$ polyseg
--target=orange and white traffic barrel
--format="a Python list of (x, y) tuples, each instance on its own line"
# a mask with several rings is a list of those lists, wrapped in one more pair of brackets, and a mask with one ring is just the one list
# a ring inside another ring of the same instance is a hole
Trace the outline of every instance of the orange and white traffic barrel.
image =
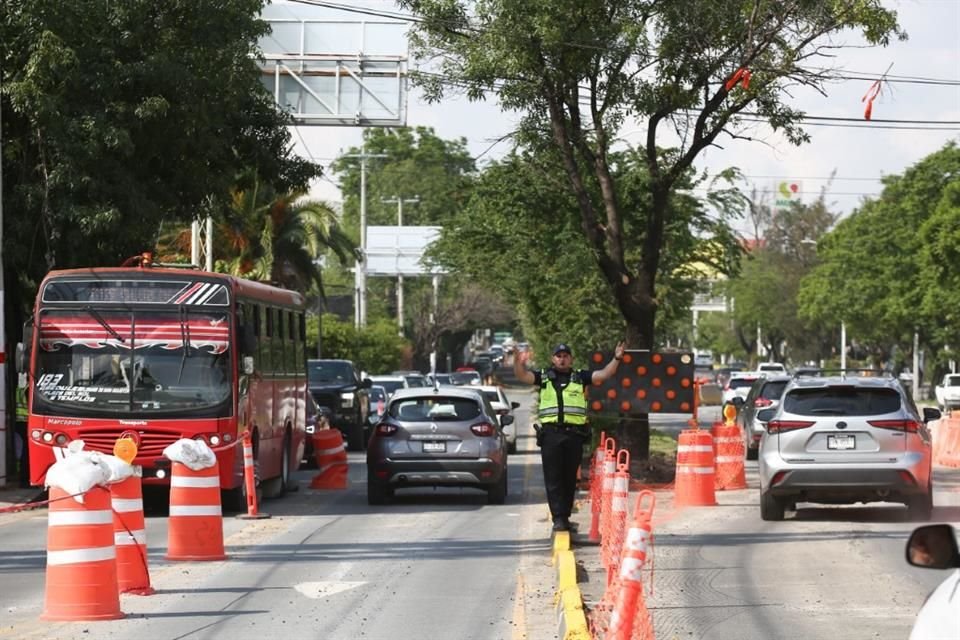
[(142, 494), (142, 478), (137, 474), (110, 486), (113, 513), (114, 539), (116, 545), (118, 586), (120, 593), (130, 593), (136, 595), (150, 595), (155, 592), (150, 583), (147, 555), (147, 546)]
[(171, 478), (167, 560), (213, 561), (225, 559), (220, 483), (218, 464), (198, 470), (194, 470), (181, 462), (173, 461)]
[(681, 431), (678, 440), (675, 487), (675, 506), (711, 506), (716, 505), (713, 439), (708, 430), (693, 429)]
[(124, 616), (120, 609), (112, 510), (110, 492), (102, 486), (94, 486), (85, 493), (82, 504), (59, 486), (50, 486), (49, 493), (45, 603), (41, 619), (53, 621), (84, 621), (117, 619)]
[(348, 485), (348, 461), (345, 445), (340, 430), (334, 428), (330, 429), (318, 429), (313, 436), (313, 442), (318, 472), (316, 476), (311, 480), (310, 487), (316, 489), (346, 489)]

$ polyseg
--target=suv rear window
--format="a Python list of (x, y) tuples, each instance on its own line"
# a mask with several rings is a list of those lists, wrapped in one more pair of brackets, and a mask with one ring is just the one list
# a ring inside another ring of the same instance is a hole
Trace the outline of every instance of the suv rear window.
[(901, 397), (895, 390), (887, 388), (867, 388), (851, 386), (833, 386), (827, 387), (804, 389), (796, 389), (785, 396), (783, 403), (783, 410), (788, 413), (803, 415), (825, 415), (844, 416), (879, 415), (899, 411), (901, 407)]
[(441, 397), (431, 396), (422, 398), (410, 398), (395, 402), (390, 406), (389, 415), (401, 421), (414, 422), (424, 421), (429, 422), (454, 421), (470, 420), (481, 415), (481, 409), (479, 403), (468, 398), (456, 397)]

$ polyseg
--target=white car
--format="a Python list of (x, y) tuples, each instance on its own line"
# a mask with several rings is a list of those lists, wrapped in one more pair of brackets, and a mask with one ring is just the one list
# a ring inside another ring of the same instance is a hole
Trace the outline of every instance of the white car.
[[(476, 388), (483, 392), (489, 401), (499, 417), (508, 416), (513, 417), (513, 410), (521, 405), (517, 402), (511, 402), (504, 393), (502, 387), (494, 385), (482, 385)], [(503, 427), (503, 431), (508, 447), (508, 453), (516, 453), (517, 447), (517, 442), (516, 423), (511, 421), (511, 423)]]
[(910, 640), (930, 640), (946, 638), (960, 638), (960, 555), (953, 526), (944, 524), (921, 526), (913, 531), (906, 545), (906, 557), (909, 564), (922, 568), (941, 569), (953, 569), (947, 577), (928, 597), (919, 611), (910, 635)]
[(732, 402), (734, 397), (746, 398), (752, 386), (763, 374), (756, 371), (736, 371), (730, 373), (730, 377), (723, 389), (722, 398), (722, 403), (725, 404)]
[(374, 375), (370, 377), (372, 384), (382, 386), (386, 392), (388, 398), (392, 397), (393, 393), (399, 389), (412, 387), (406, 377), (402, 375)]
[(764, 373), (785, 374), (788, 373), (784, 364), (777, 362), (766, 362), (758, 364), (757, 371)]

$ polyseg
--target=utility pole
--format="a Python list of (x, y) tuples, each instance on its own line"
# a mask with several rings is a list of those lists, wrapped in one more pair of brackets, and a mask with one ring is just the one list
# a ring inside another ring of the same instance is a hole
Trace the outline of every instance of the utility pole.
[(359, 154), (348, 154), (341, 157), (348, 158), (356, 158), (360, 160), (361, 175), (360, 198), (360, 243), (362, 261), (358, 259), (355, 264), (355, 327), (360, 328), (366, 326), (366, 233), (367, 229), (366, 214), (366, 161), (371, 158), (386, 158), (388, 154), (367, 154), (364, 147)]
[[(404, 277), (402, 273), (398, 273), (397, 298), (397, 312), (398, 334), (403, 337), (404, 333)], [(399, 196), (395, 196), (390, 199), (381, 198), (381, 203), (390, 204), (396, 203), (398, 205), (397, 222), (398, 227), (403, 227), (403, 204), (408, 203), (415, 204), (420, 202), (419, 196), (405, 199)]]
[[(2, 250), (3, 244), (3, 212), (2, 203), (3, 199), (2, 176), (2, 116), (0, 116), (0, 435), (0, 478), (6, 479), (8, 475), (7, 470), (7, 450), (8, 434), (12, 432), (8, 419), (7, 401), (8, 395), (6, 380), (6, 342), (5, 325), (6, 313), (4, 291), (4, 276)], [(28, 442), (24, 441), (23, 446), (27, 446)]]

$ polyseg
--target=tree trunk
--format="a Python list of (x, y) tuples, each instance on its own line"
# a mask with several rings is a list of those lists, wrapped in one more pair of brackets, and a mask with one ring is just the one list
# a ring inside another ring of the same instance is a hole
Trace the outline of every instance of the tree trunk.
[[(650, 290), (641, 277), (619, 287), (617, 294), (620, 307), (627, 321), (625, 341), (629, 349), (637, 349), (648, 350), (652, 348), (655, 322), (656, 302), (647, 292)], [(649, 440), (650, 434), (649, 413), (631, 413), (622, 415), (614, 434), (618, 449), (625, 449), (630, 453), (630, 475), (636, 477), (641, 474), (644, 463), (649, 457)]]

